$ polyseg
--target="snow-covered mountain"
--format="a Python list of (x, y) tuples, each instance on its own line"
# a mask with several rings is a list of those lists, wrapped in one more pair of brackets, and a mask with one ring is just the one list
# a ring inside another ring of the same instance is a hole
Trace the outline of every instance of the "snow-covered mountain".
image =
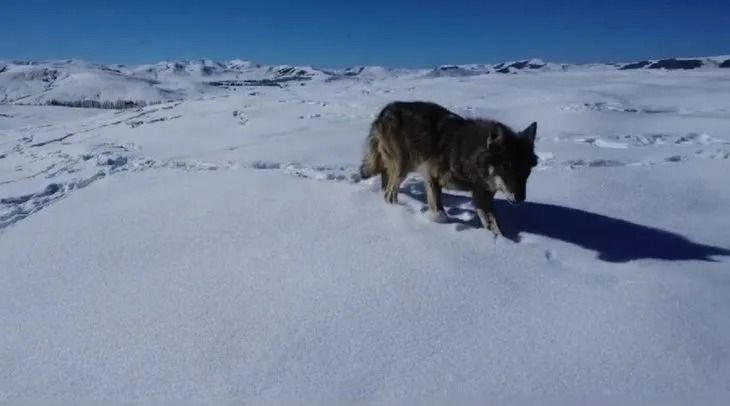
[(331, 76), (313, 67), (268, 66), (237, 60), (224, 63), (207, 60), (189, 61), (167, 61), (154, 64), (133, 66), (93, 64), (75, 60), (36, 62), (10, 61), (0, 62), (0, 104), (47, 104), (55, 101), (61, 104), (83, 101), (102, 102), (130, 101), (136, 103), (153, 103), (224, 91), (233, 87), (246, 86), (278, 86), (291, 81), (303, 82)]
[(552, 71), (649, 70), (684, 70), (730, 68), (730, 56), (647, 60), (628, 63), (590, 64), (583, 65), (550, 63), (537, 59), (532, 59), (489, 64), (444, 65), (429, 69), (397, 69), (374, 66), (365, 66), (342, 69), (321, 69), (309, 66), (264, 65), (238, 59), (226, 62), (208, 60), (170, 61), (135, 66), (95, 64), (77, 60), (67, 60), (34, 62), (20, 61), (0, 61), (0, 104), (66, 104), (87, 107), (115, 106), (136, 105), (181, 99), (206, 94), (215, 94), (245, 87), (264, 86), (286, 86), (293, 83), (304, 84), (308, 82), (350, 80), (373, 81), (407, 76), (427, 78), (440, 77), (461, 77), (494, 74), (509, 74)]

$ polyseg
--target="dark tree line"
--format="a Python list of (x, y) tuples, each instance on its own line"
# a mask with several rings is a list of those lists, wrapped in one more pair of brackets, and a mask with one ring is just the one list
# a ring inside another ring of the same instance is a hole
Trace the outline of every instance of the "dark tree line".
[(94, 100), (78, 100), (68, 101), (54, 99), (46, 101), (46, 104), (52, 106), (60, 106), (76, 108), (112, 109), (119, 110), (144, 107), (150, 105), (154, 105), (163, 103), (163, 101), (155, 101), (149, 102), (142, 100), (135, 101), (129, 100), (104, 101), (102, 102)]

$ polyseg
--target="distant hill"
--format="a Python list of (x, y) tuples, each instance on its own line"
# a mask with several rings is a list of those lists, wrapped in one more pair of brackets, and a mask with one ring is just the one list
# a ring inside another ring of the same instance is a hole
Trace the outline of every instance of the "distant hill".
[(264, 65), (242, 60), (223, 62), (209, 60), (169, 61), (135, 66), (94, 64), (78, 60), (30, 61), (0, 61), (0, 104), (50, 104), (86, 107), (124, 108), (171, 100), (226, 92), (233, 89), (262, 86), (284, 87), (294, 84), (301, 85), (311, 82), (325, 82), (346, 80), (374, 81), (402, 77), (430, 78), (471, 76), (494, 74), (518, 74), (534, 72), (554, 72), (596, 70), (685, 70), (730, 68), (730, 56), (646, 60), (627, 63), (585, 64), (561, 64), (532, 59), (489, 64), (444, 65), (429, 69), (398, 69), (375, 66), (365, 66), (342, 69), (322, 69), (309, 66)]

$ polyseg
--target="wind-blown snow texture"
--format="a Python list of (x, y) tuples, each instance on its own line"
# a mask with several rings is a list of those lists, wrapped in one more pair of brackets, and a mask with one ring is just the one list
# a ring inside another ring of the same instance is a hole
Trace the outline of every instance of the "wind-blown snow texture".
[[(375, 67), (317, 74), (320, 79), (243, 83), (251, 77), (229, 86), (165, 86), (183, 99), (122, 111), (12, 104), (0, 108), (0, 400), (192, 400), (265, 404), (379, 403), (387, 404), (471, 401), (592, 404), (610, 402), (727, 404), (730, 399), (730, 158), (730, 71), (718, 68), (689, 70), (588, 68), (535, 70), (527, 74), (445, 74), (402, 72), (388, 77)], [(394, 100), (433, 100), (468, 116), (491, 116), (519, 129), (537, 120), (539, 165), (528, 183), (528, 203), (514, 207), (498, 200), (497, 211), (509, 235), (521, 235), (521, 242), (493, 238), (478, 225), (468, 194), (449, 192), (445, 200), (451, 223), (428, 222), (423, 187), (414, 176), (401, 188), (401, 206), (385, 205), (376, 181), (359, 182), (356, 174), (370, 120), (385, 103)], [(170, 64), (164, 69), (126, 68), (123, 84), (98, 76), (114, 99), (164, 101), (160, 86), (134, 88), (143, 80), (170, 83), (180, 75), (214, 76), (217, 64)], [(42, 102), (49, 97), (35, 82), (14, 82), (32, 90), (2, 88), (7, 100)], [(238, 61), (238, 69), (269, 69)], [(139, 81), (127, 82), (131, 71), (141, 72)], [(378, 80), (352, 80), (359, 75), (375, 75)], [(67, 90), (51, 85), (54, 96)]]

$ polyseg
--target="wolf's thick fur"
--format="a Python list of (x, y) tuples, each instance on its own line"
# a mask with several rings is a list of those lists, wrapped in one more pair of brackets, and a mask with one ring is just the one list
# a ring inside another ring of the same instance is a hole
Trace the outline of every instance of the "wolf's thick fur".
[(484, 226), (498, 235), (502, 233), (492, 210), (493, 195), (499, 190), (512, 202), (523, 202), (526, 197), (526, 183), (532, 168), (538, 163), (533, 148), (538, 123), (534, 123), (518, 134), (507, 126), (496, 121), (481, 119), (466, 119), (437, 104), (428, 102), (392, 102), (383, 108), (372, 124), (367, 140), (366, 152), (360, 171), (362, 179), (380, 174), (386, 201), (396, 204), (399, 187), (408, 173), (417, 170), (422, 171), (425, 180), (429, 210), (434, 218), (446, 218), (441, 201), (441, 187), (471, 191), (477, 212)]

